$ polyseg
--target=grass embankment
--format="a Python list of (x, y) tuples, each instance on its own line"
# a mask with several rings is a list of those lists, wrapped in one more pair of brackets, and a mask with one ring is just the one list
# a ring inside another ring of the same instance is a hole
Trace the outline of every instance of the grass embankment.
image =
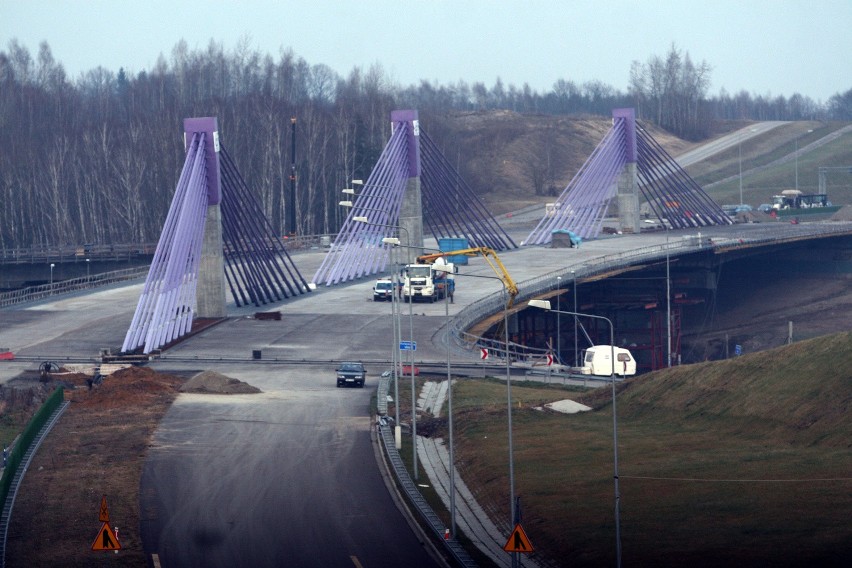
[[(847, 413), (852, 393), (852, 333), (811, 340), (727, 361), (684, 366), (639, 377), (619, 385), (617, 401), (623, 559), (625, 566), (844, 565), (852, 555), (852, 451), (852, 424)], [(612, 408), (609, 386), (574, 398), (594, 408), (593, 412), (565, 415), (534, 410), (548, 391), (513, 383), (515, 492), (521, 499), (525, 528), (534, 545), (548, 557), (565, 566), (613, 565), (615, 553)], [(499, 518), (508, 519), (508, 482), (505, 384), (462, 379), (454, 390), (457, 465), (484, 505), (493, 507)], [(551, 401), (566, 397), (550, 388)]]

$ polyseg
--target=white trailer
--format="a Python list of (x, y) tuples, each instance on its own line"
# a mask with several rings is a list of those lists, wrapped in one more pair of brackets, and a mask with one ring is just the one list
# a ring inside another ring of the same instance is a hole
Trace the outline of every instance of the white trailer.
[(581, 373), (590, 375), (601, 376), (611, 376), (613, 372), (611, 360), (614, 351), (616, 361), (615, 374), (621, 376), (631, 376), (636, 374), (636, 362), (629, 350), (608, 345), (596, 345), (586, 349), (581, 369)]

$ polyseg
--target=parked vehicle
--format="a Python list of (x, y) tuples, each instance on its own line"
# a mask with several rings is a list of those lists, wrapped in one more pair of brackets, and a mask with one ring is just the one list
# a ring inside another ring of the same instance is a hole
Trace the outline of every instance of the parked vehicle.
[(377, 301), (392, 300), (393, 294), (393, 284), (391, 280), (387, 279), (379, 279), (374, 283), (373, 290), (373, 301)]
[(582, 374), (601, 376), (611, 376), (613, 372), (611, 359), (614, 351), (616, 361), (615, 374), (621, 376), (630, 376), (636, 374), (636, 362), (629, 350), (608, 345), (596, 345), (586, 349), (581, 370)]
[(361, 362), (342, 362), (336, 371), (337, 388), (352, 385), (361, 388), (365, 385), (366, 370), (364, 366)]

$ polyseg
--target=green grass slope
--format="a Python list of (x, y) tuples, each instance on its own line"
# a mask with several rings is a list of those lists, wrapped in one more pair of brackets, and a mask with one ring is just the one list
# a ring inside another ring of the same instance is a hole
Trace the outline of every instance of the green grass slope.
[[(752, 565), (793, 566), (842, 566), (852, 557), (852, 422), (848, 415), (852, 389), (852, 333), (811, 340), (726, 361), (685, 366), (646, 375), (619, 385), (617, 401), (622, 546), (624, 566), (729, 566)], [(607, 387), (575, 398), (596, 410), (569, 416), (534, 409), (523, 383), (513, 387), (515, 492), (521, 497), (525, 530), (543, 555), (560, 566), (614, 565), (615, 545), (611, 390)], [(459, 402), (457, 456), (465, 479), (477, 489), (480, 500), (492, 505), (498, 517), (508, 519), (508, 490), (506, 414), (496, 402), (478, 410)], [(482, 399), (482, 390), (495, 388), (464, 381), (456, 391), (456, 400)], [(567, 394), (553, 392), (554, 400)]]

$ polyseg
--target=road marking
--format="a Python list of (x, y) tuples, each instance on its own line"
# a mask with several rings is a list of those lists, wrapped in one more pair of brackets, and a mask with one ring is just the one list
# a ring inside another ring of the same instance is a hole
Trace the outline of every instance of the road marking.
[(355, 555), (351, 555), (350, 558), (353, 564), (356, 568), (363, 568), (363, 566)]
[(152, 561), (154, 568), (161, 568), (160, 560), (159, 559), (158, 554), (154, 553), (153, 555), (152, 553)]

